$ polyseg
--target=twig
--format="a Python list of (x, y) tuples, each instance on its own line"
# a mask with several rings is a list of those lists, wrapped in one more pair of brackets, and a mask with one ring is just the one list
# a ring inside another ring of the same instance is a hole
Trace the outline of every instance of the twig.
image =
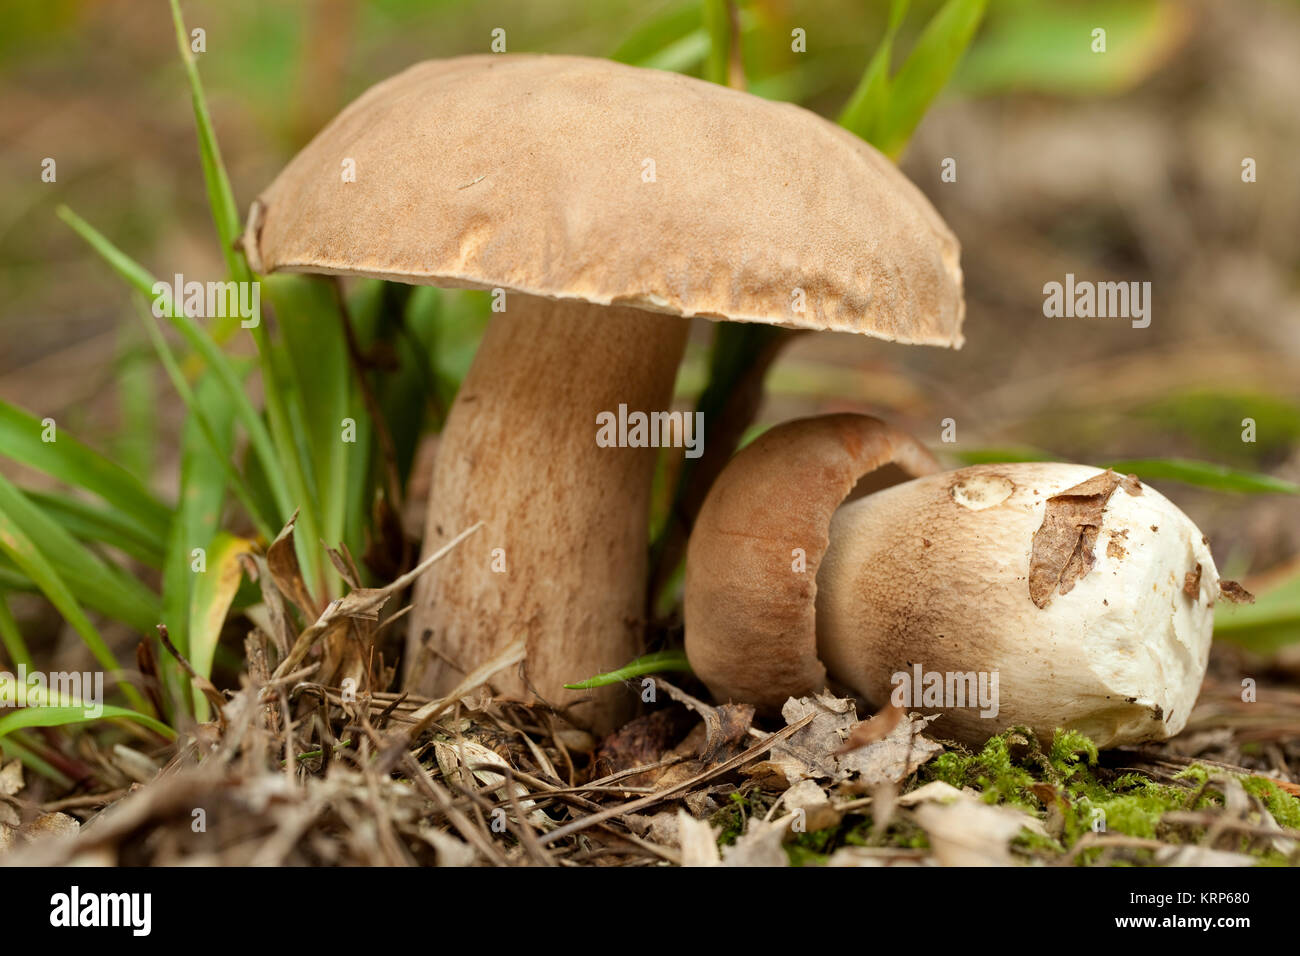
[(615, 806), (572, 822), (555, 830), (546, 837), (545, 842), (552, 843), (594, 825), (625, 814), (639, 811), (669, 798), (683, 791), (691, 789), (704, 781), (729, 772), (771, 749), (777, 743), (786, 739), (811, 722), (817, 714), (811, 713), (802, 719), (769, 736), (765, 740), (730, 759), (704, 771), (691, 778), (666, 789), (623, 805)]

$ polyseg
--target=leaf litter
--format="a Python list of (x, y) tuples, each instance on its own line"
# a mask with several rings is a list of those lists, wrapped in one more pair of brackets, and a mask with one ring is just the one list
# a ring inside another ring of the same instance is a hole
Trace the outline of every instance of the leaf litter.
[[(600, 742), (545, 705), (498, 694), (492, 680), (522, 663), (525, 645), (517, 640), (443, 698), (427, 699), (393, 690), (397, 668), (384, 659), (381, 636), (406, 610), (392, 606), (421, 572), (478, 529), (474, 527), (387, 588), (361, 589), (349, 554), (329, 556), (351, 589), (339, 599), (314, 603), (297, 569), (292, 522), (267, 550), (241, 559), (264, 595), (245, 643), (245, 670), (232, 690), (195, 682), (213, 704), (213, 720), (186, 728), (174, 744), (132, 727), (133, 737), (100, 750), (93, 736), (79, 738), (100, 772), (70, 794), (47, 800), (16, 760), (0, 764), (0, 861), (17, 864), (240, 865), (831, 866), (1073, 864), (1224, 865), (1298, 859), (1300, 806), (1286, 779), (1275, 783), (1232, 763), (1202, 764), (1160, 747), (1123, 755), (1124, 767), (1111, 767), (1074, 734), (1040, 746), (1026, 730), (1000, 735), (977, 755), (942, 742), (942, 716), (916, 716), (893, 706), (860, 720), (857, 701), (826, 692), (787, 700), (779, 721), (758, 720), (751, 706), (710, 702), (659, 678), (652, 708)], [(1111, 831), (1095, 832), (1085, 824), (1098, 807), (1110, 813)], [(1236, 746), (1210, 734), (1214, 747)]]

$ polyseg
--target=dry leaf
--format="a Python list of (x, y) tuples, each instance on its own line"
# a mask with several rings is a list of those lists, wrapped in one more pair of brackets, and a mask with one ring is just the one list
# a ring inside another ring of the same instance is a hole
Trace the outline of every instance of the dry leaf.
[(682, 809), (677, 812), (677, 834), (681, 852), (681, 866), (718, 866), (721, 860), (717, 844), (717, 837), (711, 826), (705, 821), (696, 819)]
[(80, 829), (80, 823), (72, 816), (59, 812), (49, 812), (42, 814), (27, 824), (19, 828), (19, 836), (24, 839), (31, 840), (47, 837), (56, 837), (76, 834)]
[(890, 847), (876, 847), (846, 846), (838, 849), (832, 853), (824, 866), (838, 868), (912, 866), (926, 866), (933, 865), (933, 860), (929, 857), (911, 850), (902, 850)]
[(24, 786), (22, 765), (18, 760), (14, 760), (0, 768), (0, 796), (15, 796)]
[(815, 696), (788, 700), (782, 711), (788, 726), (811, 714), (815, 715), (811, 723), (772, 748), (768, 758), (748, 769), (751, 775), (771, 775), (788, 787), (803, 779), (829, 779), (834, 783), (856, 776), (861, 787), (870, 787), (881, 783), (901, 781), (943, 748), (918, 733), (935, 718), (902, 717), (884, 739), (844, 753), (845, 744), (860, 724), (853, 701), (821, 693)]
[(1231, 603), (1236, 604), (1244, 603), (1253, 604), (1255, 600), (1255, 596), (1240, 584), (1230, 580), (1220, 580), (1220, 596)]
[[(508, 800), (512, 793), (518, 800), (520, 808), (527, 813), (528, 822), (539, 829), (545, 830), (553, 828), (556, 824), (527, 797), (528, 788), (521, 783), (508, 784), (507, 772), (512, 769), (506, 760), (490, 748), (469, 740), (458, 740), (453, 742), (435, 741), (434, 746), (437, 763), (447, 779), (458, 780), (460, 766), (465, 765), (479, 782), (502, 798)], [(498, 768), (503, 772), (497, 772), (492, 768)]]
[[(687, 730), (683, 724), (691, 719), (676, 708), (660, 708), (652, 712), (635, 718), (605, 738), (596, 752), (592, 775), (598, 778), (634, 768), (653, 765), (663, 760), (666, 754)], [(650, 786), (658, 773), (652, 771), (626, 778), (621, 782), (629, 787)]]
[(933, 793), (934, 798), (921, 803), (914, 812), (917, 823), (926, 831), (936, 861), (945, 866), (999, 866), (1014, 865), (1016, 861), (1010, 852), (1010, 843), (1025, 829), (1046, 836), (1041, 823), (1024, 812), (1007, 807), (989, 805), (972, 796), (948, 787), (955, 797), (939, 790)]
[(859, 785), (869, 788), (903, 781), (930, 759), (943, 751), (943, 746), (923, 736), (921, 732), (940, 716), (918, 717), (908, 715), (883, 739), (839, 757), (840, 767), (857, 775)]
[(752, 705), (727, 703), (715, 708), (697, 699), (660, 678), (655, 678), (656, 685), (673, 699), (700, 715), (704, 721), (706, 732), (705, 744), (700, 755), (701, 762), (707, 767), (716, 761), (724, 749), (743, 740), (751, 725), (755, 710)]
[(883, 739), (895, 729), (903, 715), (903, 708), (895, 705), (892, 702), (871, 718), (856, 725), (851, 731), (843, 746), (836, 751), (837, 755), (843, 754)]
[(1046, 608), (1054, 592), (1064, 595), (1091, 570), (1095, 559), (1095, 546), (1102, 524), (1105, 507), (1114, 491), (1122, 484), (1128, 494), (1141, 494), (1141, 486), (1135, 476), (1121, 477), (1110, 469), (1047, 499), (1042, 523), (1033, 536), (1029, 575), (1030, 600), (1039, 608)]
[(812, 832), (837, 826), (842, 818), (841, 812), (836, 809), (821, 785), (809, 778), (797, 783), (785, 792), (782, 799), (785, 810), (793, 814), (802, 814), (802, 828), (800, 832)]
[(789, 818), (774, 821), (762, 821), (751, 819), (745, 832), (730, 846), (723, 851), (722, 864), (727, 867), (785, 867), (790, 864), (783, 848), (783, 842), (789, 830)]
[(315, 613), (316, 609), (302, 575), (295, 548), (294, 533), (297, 516), (296, 511), (267, 550), (266, 557), (267, 568), (278, 591), (298, 607), (305, 617), (309, 618)]

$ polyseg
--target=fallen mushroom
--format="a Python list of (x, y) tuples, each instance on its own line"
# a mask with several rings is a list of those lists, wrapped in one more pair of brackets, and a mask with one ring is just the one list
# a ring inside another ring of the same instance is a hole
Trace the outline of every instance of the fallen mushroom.
[[(1165, 497), (1134, 479), (1084, 465), (1049, 463), (981, 465), (894, 484), (844, 504), (848, 458), (864, 463), (860, 476), (890, 455), (860, 452), (888, 435), (898, 448), (910, 447), (878, 422), (857, 415), (789, 422), (771, 430), (733, 458), (706, 501), (688, 551), (685, 608), (687, 653), (697, 673), (719, 698), (744, 700), (770, 710), (792, 697), (822, 689), (821, 669), (877, 706), (891, 703), (926, 714), (943, 714), (933, 734), (975, 744), (1010, 726), (1026, 725), (1048, 741), (1056, 728), (1078, 729), (1103, 747), (1168, 738), (1185, 726), (1205, 673), (1219, 588), (1218, 573), (1202, 532)], [(792, 570), (789, 555), (794, 548), (808, 553), (804, 570)]]
[[(306, 146), (253, 205), (242, 244), (254, 269), (376, 277), (409, 283), (495, 290), (506, 309), (494, 317), (447, 420), (434, 470), (424, 546), (427, 555), (479, 520), (486, 529), (419, 581), (409, 634), (408, 667), (429, 633), (437, 654), (416, 690), (441, 694), (516, 637), (527, 637), (526, 677), (501, 680), (502, 691), (535, 691), (559, 706), (578, 698), (561, 684), (623, 665), (640, 652), (646, 566), (648, 501), (656, 454), (651, 436), (630, 434), (611, 449), (596, 442), (602, 416), (666, 411), (691, 317), (857, 332), (904, 343), (959, 346), (963, 310), (957, 242), (925, 198), (889, 161), (855, 136), (808, 111), (666, 72), (577, 57), (490, 55), (421, 63), (365, 92)], [(568, 714), (603, 731), (617, 725), (633, 698), (610, 688)]]

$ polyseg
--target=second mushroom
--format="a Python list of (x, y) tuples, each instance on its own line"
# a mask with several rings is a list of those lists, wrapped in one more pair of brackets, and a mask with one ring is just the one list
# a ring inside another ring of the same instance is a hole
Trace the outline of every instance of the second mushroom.
[[(788, 698), (820, 691), (829, 679), (873, 704), (944, 715), (933, 733), (973, 744), (1011, 726), (1026, 725), (1047, 742), (1058, 727), (1082, 731), (1102, 747), (1170, 737), (1186, 724), (1206, 670), (1220, 580), (1206, 540), (1190, 519), (1159, 493), (1133, 477), (1083, 465), (1048, 463), (982, 465), (940, 474), (916, 442), (870, 417), (840, 415), (790, 422), (772, 429), (734, 457), (715, 484), (697, 520), (688, 552), (685, 603), (687, 652), (693, 667), (719, 699), (743, 700), (775, 712)], [(876, 470), (892, 463), (908, 480), (889, 485)]]

